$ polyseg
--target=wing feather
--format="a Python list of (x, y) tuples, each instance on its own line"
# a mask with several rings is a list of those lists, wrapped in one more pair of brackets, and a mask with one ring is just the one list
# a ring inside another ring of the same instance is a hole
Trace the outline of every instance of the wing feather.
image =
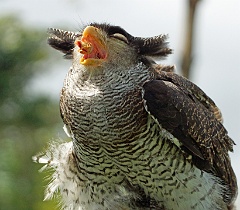
[(228, 187), (229, 185), (230, 193), (229, 198), (233, 199), (236, 194), (237, 189), (236, 178), (231, 165), (228, 151), (232, 151), (234, 143), (232, 139), (227, 135), (227, 131), (222, 124), (220, 119), (215, 113), (216, 106), (212, 100), (198, 87), (186, 79), (182, 77), (178, 79), (179, 76), (171, 72), (164, 72), (156, 77), (158, 78), (144, 84), (144, 95), (143, 95), (148, 110), (153, 117), (158, 120), (159, 124), (177, 138), (181, 143), (183, 152), (187, 153), (192, 155), (194, 164), (201, 169), (212, 173), (221, 178)]
[(157, 69), (157, 73), (156, 78), (162, 80), (169, 81), (176, 85), (180, 90), (191, 97), (192, 95), (195, 98), (203, 105), (209, 110), (214, 113), (214, 115), (219, 122), (223, 123), (223, 120), (222, 115), (220, 110), (216, 105), (213, 100), (209, 97), (196, 85), (182, 76), (179, 75), (174, 73), (173, 71), (169, 72), (164, 71), (160, 70)]

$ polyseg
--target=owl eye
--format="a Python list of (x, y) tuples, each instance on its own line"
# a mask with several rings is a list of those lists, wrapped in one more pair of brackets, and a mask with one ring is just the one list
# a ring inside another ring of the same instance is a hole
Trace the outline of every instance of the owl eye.
[(128, 44), (129, 43), (127, 38), (122, 34), (118, 33), (115, 33), (109, 36), (117, 39), (123, 41)]

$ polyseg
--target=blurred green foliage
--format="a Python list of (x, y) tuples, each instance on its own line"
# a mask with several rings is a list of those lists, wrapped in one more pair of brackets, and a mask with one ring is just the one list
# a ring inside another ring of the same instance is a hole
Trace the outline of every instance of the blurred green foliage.
[(45, 29), (42, 31), (24, 26), (17, 18), (9, 16), (0, 18), (0, 115), (0, 210), (17, 210), (15, 209), (29, 210), (56, 209), (56, 203), (51, 201), (43, 202), (44, 189), (48, 181), (43, 179), (47, 176), (47, 173), (39, 173), (38, 170), (42, 166), (33, 162), (31, 157), (41, 151), (46, 146), (48, 141), (57, 136), (61, 125), (61, 120), (59, 116), (58, 102), (52, 101), (47, 97), (39, 96), (30, 97), (26, 95), (26, 86), (37, 71), (41, 71), (41, 65), (35, 65), (47, 60), (50, 55), (46, 43), (46, 36)]

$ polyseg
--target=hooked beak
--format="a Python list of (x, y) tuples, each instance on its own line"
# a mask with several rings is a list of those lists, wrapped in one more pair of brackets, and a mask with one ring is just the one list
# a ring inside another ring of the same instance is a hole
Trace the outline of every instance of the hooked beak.
[(104, 36), (98, 28), (91, 26), (87, 26), (84, 30), (81, 39), (76, 39), (75, 43), (79, 48), (79, 52), (84, 55), (80, 58), (80, 62), (82, 65), (91, 66), (98, 66), (100, 65), (106, 60), (107, 56), (107, 51), (106, 42), (104, 38)]

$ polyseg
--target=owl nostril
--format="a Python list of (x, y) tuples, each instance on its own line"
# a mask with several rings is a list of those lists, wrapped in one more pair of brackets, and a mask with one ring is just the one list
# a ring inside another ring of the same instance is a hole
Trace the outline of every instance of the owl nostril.
[(101, 59), (101, 57), (100, 53), (97, 53), (96, 57), (99, 59)]

